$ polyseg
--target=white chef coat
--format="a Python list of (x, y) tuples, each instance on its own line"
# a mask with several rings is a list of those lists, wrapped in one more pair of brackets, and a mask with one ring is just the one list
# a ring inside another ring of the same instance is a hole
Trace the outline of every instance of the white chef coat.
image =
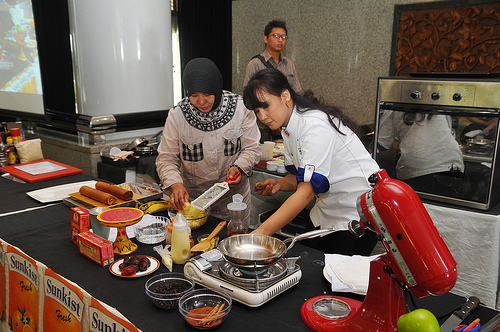
[(357, 198), (370, 189), (368, 177), (380, 169), (355, 133), (336, 119), (334, 121), (344, 135), (335, 130), (329, 122), (326, 114), (318, 110), (309, 110), (304, 113), (298, 113), (295, 107), (286, 128), (282, 128), (282, 135), (284, 140), (285, 162), (286, 167), (289, 172), (296, 175), (298, 181), (311, 182), (316, 194), (316, 202), (310, 214), (313, 224), (322, 228), (334, 227), (338, 230), (348, 230), (348, 223), (352, 220), (359, 220), (356, 204)]
[(463, 155), (458, 143), (454, 137), (454, 132), (452, 128), (450, 116), (435, 114), (430, 120), (426, 117), (423, 121), (409, 125), (405, 124), (403, 120), (404, 112), (398, 112), (386, 110), (381, 118), (378, 142), (382, 147), (388, 149), (393, 145), (395, 141), (399, 141), (399, 148), (401, 153), (396, 166), (396, 175), (398, 179), (404, 180), (424, 175), (455, 170), (462, 172), (464, 171)]

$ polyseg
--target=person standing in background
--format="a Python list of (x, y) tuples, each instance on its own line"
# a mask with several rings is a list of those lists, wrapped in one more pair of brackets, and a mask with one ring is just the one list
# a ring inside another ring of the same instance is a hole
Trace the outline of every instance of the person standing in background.
[(266, 45), (266, 50), (259, 55), (252, 58), (246, 68), (246, 72), (243, 87), (245, 87), (253, 75), (264, 68), (275, 68), (282, 72), (288, 80), (291, 87), (295, 92), (300, 93), (302, 90), (294, 64), (290, 59), (282, 55), (282, 51), (286, 45), (288, 37), (286, 25), (285, 21), (273, 20), (266, 25), (264, 32), (264, 42)]
[(260, 136), (254, 112), (245, 108), (241, 96), (222, 89), (222, 76), (215, 63), (206, 58), (197, 58), (190, 61), (184, 69), (182, 79), (187, 96), (169, 111), (158, 150), (156, 162), (157, 171), (163, 185), (165, 194), (169, 195), (172, 207), (181, 211), (187, 203), (196, 198), (216, 183), (223, 182), (240, 171), (240, 176), (229, 183), (231, 190), (211, 206), (211, 215), (224, 220), (231, 219), (226, 205), (232, 201), (232, 195), (240, 193), (248, 207), (245, 218), (248, 221), (250, 216), (251, 196), (249, 180), (253, 167), (260, 159), (262, 152), (259, 142)]

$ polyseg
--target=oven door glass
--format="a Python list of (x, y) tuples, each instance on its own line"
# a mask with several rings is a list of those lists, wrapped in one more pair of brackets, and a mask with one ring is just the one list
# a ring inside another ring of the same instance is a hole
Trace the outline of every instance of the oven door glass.
[(496, 109), (457, 109), (442, 107), (404, 104), (390, 103), (381, 103), (377, 113), (375, 137), (376, 145), (374, 156), (380, 167), (385, 169), (391, 177), (404, 181), (425, 198), (442, 197), (488, 204), (491, 189), (492, 169), (497, 142), (499, 114)]

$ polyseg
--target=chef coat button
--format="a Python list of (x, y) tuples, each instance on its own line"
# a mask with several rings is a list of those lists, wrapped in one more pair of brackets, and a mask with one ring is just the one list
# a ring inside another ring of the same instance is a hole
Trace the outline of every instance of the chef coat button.
[(214, 133), (212, 132), (211, 131), (210, 136), (214, 136)]

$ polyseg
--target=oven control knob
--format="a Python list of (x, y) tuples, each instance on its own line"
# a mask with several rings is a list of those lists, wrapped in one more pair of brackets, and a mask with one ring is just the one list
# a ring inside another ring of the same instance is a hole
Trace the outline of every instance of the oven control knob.
[(421, 98), (421, 93), (419, 91), (415, 90), (416, 91), (412, 91), (410, 94), (410, 97), (414, 99), (418, 99)]
[(454, 101), (458, 101), (462, 100), (462, 94), (458, 92), (456, 93), (454, 93), (452, 97)]
[(433, 92), (431, 95), (431, 99), (434, 100), (439, 100), (441, 96), (439, 92)]

